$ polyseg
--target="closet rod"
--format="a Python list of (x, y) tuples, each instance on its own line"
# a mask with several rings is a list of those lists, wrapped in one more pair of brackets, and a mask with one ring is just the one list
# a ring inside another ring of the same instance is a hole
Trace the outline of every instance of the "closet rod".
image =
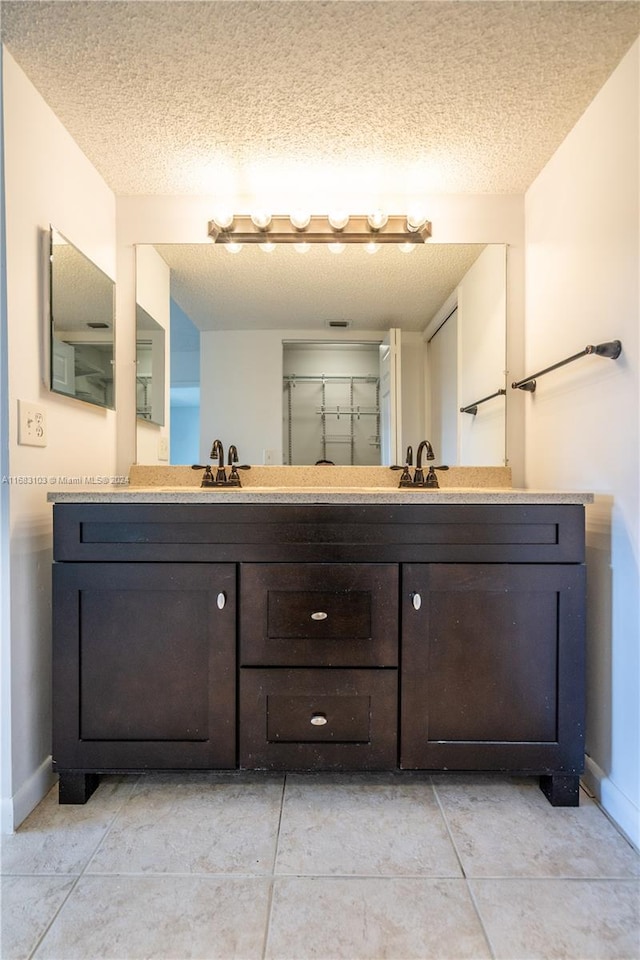
[(467, 406), (459, 408), (461, 413), (468, 413), (473, 415), (477, 415), (477, 406), (498, 396), (506, 395), (506, 390), (502, 388), (497, 391)]
[(584, 350), (571, 356), (521, 380), (512, 382), (512, 389), (519, 389), (534, 393), (536, 389), (536, 378), (574, 361), (584, 356), (591, 354), (611, 359), (617, 359), (620, 355), (622, 348), (621, 340), (614, 340), (609, 342), (604, 342), (597, 345), (587, 345)]
[(355, 382), (378, 383), (380, 377), (373, 375), (362, 376), (336, 375), (321, 376), (315, 375), (303, 375), (299, 376), (294, 374), (292, 375), (283, 375), (283, 381), (294, 385), (298, 382), (307, 382), (328, 383), (339, 382), (346, 383)]

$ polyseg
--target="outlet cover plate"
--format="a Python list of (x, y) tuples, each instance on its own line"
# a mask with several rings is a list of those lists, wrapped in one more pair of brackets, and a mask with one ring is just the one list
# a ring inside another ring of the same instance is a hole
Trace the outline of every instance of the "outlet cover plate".
[(47, 438), (46, 415), (44, 407), (28, 401), (18, 400), (18, 444), (42, 447), (47, 446)]

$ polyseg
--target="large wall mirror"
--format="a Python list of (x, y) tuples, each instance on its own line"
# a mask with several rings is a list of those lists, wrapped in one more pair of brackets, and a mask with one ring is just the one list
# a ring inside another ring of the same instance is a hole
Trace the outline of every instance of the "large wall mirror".
[[(425, 243), (404, 254), (396, 245), (383, 245), (372, 255), (360, 244), (346, 245), (338, 255), (319, 243), (302, 254), (285, 243), (269, 253), (252, 244), (233, 254), (220, 244), (158, 244), (154, 248), (170, 271), (172, 381), (177, 395), (197, 398), (188, 412), (182, 399), (171, 411), (172, 422), (179, 424), (180, 438), (171, 438), (171, 463), (204, 461), (216, 436), (237, 446), (244, 463), (314, 462), (324, 456), (336, 463), (384, 462), (374, 391), (366, 381), (377, 378), (378, 345), (393, 331), (398, 334), (401, 383), (399, 398), (400, 448), (427, 437), (434, 442), (438, 459), (452, 464), (501, 465), (505, 463), (505, 395), (479, 407), (476, 416), (461, 413), (459, 408), (505, 387), (506, 358), (506, 249), (504, 245)], [(321, 434), (322, 419), (326, 443), (321, 447), (297, 443), (302, 461), (292, 453), (286, 437)], [(288, 431), (287, 420), (294, 390), (297, 405), (308, 394), (304, 415), (307, 423)], [(349, 435), (354, 424), (364, 445), (354, 461)], [(193, 417), (193, 443), (186, 451), (180, 442), (188, 435), (187, 413)], [(335, 391), (322, 399), (322, 378), (335, 377)], [(180, 341), (187, 320), (187, 346)], [(195, 330), (200, 355), (193, 348)]]
[(49, 338), (49, 373), (51, 390), (102, 407), (115, 408), (114, 370), (114, 282), (56, 229), (51, 227), (49, 235), (50, 293)]

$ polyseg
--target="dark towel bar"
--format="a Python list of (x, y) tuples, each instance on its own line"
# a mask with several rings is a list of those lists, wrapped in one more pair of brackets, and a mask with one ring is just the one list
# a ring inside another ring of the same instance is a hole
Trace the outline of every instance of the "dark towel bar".
[(536, 388), (536, 379), (541, 376), (584, 356), (591, 354), (612, 359), (617, 359), (620, 355), (622, 348), (621, 341), (615, 340), (595, 345), (587, 345), (584, 350), (569, 357), (521, 380), (512, 382), (512, 389), (518, 389), (525, 390), (529, 392), (535, 392)]
[(461, 413), (468, 413), (473, 415), (477, 415), (477, 406), (498, 396), (505, 395), (507, 390), (501, 388), (497, 391), (467, 406), (459, 408)]

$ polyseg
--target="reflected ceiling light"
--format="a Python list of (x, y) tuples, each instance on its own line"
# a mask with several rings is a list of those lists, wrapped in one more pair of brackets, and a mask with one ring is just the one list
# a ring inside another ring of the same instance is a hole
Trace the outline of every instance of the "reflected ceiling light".
[(388, 215), (379, 209), (369, 214), (367, 218), (370, 228), (375, 231), (382, 229), (388, 223)]
[(309, 226), (311, 219), (311, 214), (303, 210), (295, 210), (290, 216), (291, 223), (296, 230), (304, 230)]
[(343, 242), (337, 242), (335, 243), (329, 243), (328, 248), (332, 253), (337, 254), (341, 253), (346, 247), (346, 244)]
[(343, 211), (337, 210), (328, 214), (328, 221), (332, 228), (337, 231), (342, 231), (347, 225), (349, 221), (349, 214)]
[(380, 244), (373, 241), (371, 241), (366, 244), (365, 249), (367, 253), (371, 254), (375, 254), (380, 248)]
[(275, 250), (276, 246), (273, 242), (269, 241), (265, 241), (267, 242), (260, 243), (259, 246), (261, 250), (268, 253), (272, 253)]
[(264, 210), (255, 211), (251, 216), (251, 222), (260, 230), (266, 230), (271, 222), (272, 216)]
[(224, 245), (226, 250), (230, 253), (236, 254), (242, 251), (242, 244), (234, 241), (230, 241)]
[(295, 243), (294, 248), (297, 252), (303, 254), (307, 253), (310, 249), (310, 244), (307, 242), (303, 242), (301, 243)]

